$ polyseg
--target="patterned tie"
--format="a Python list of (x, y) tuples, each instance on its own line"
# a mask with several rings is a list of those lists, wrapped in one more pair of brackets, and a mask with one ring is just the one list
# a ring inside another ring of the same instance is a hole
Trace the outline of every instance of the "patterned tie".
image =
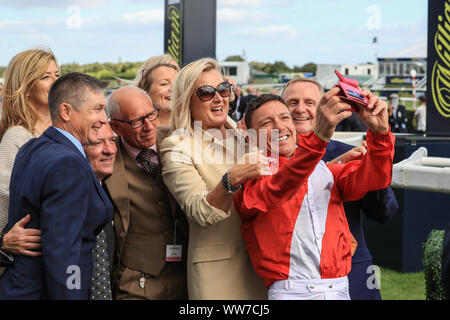
[(98, 235), (96, 241), (96, 245), (92, 251), (93, 257), (93, 272), (91, 284), (90, 296), (90, 300), (112, 300), (109, 267), (108, 254), (107, 249), (106, 234), (103, 229)]
[(157, 152), (150, 148), (146, 148), (141, 151), (136, 158), (137, 163), (140, 164), (145, 173), (149, 175), (154, 179), (156, 179), (158, 172), (158, 164), (150, 160), (152, 156), (157, 156)]

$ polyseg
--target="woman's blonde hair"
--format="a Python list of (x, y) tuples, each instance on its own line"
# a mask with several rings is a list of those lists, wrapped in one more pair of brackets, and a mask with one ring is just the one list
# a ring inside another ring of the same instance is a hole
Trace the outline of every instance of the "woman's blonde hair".
[(149, 92), (153, 83), (153, 71), (159, 67), (163, 66), (172, 68), (178, 72), (180, 71), (177, 63), (174, 58), (169, 55), (165, 54), (166, 55), (154, 56), (149, 58), (141, 67), (138, 71), (134, 82), (136, 86), (142, 89), (149, 94)]
[(180, 72), (177, 77), (174, 84), (172, 98), (171, 132), (179, 129), (186, 130), (193, 136), (193, 122), (190, 111), (190, 106), (191, 98), (203, 72), (206, 72), (212, 70), (216, 70), (223, 75), (221, 67), (217, 61), (211, 58), (205, 58), (192, 62), (184, 67)]
[(29, 131), (33, 132), (38, 118), (36, 109), (29, 101), (27, 96), (35, 85), (47, 71), (49, 65), (53, 60), (57, 65), (57, 61), (53, 53), (50, 49), (34, 49), (21, 52), (12, 58), (4, 73), (3, 99), (2, 110), (2, 116), (0, 122), (0, 141), (5, 132), (11, 127), (20, 125)]

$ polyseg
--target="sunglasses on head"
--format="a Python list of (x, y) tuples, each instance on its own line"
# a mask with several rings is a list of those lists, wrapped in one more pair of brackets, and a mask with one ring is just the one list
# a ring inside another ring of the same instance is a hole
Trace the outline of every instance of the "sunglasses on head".
[(231, 92), (231, 85), (226, 81), (221, 83), (215, 88), (209, 85), (202, 86), (198, 88), (196, 93), (200, 100), (204, 102), (211, 101), (214, 97), (216, 92), (218, 92), (221, 97), (225, 98), (230, 96)]

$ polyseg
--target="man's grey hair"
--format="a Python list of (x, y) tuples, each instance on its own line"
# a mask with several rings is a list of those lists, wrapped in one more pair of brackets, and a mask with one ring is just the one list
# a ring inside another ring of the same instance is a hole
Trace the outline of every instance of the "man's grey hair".
[(116, 114), (120, 113), (119, 104), (118, 106), (117, 99), (115, 99), (112, 93), (106, 98), (106, 108), (105, 110), (109, 121), (110, 119), (111, 121), (112, 116)]
[(302, 77), (304, 78), (294, 78), (289, 81), (285, 86), (282, 91), (281, 95), (283, 98), (286, 91), (289, 86), (295, 83), (303, 82), (304, 83), (311, 83), (317, 86), (322, 96), (325, 92), (323, 86), (317, 81), (313, 79)]

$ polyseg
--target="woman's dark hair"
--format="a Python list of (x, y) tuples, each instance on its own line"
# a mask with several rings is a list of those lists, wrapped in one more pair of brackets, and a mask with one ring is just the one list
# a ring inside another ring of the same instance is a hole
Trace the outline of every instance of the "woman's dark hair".
[(262, 95), (251, 100), (246, 111), (244, 116), (245, 122), (245, 124), (248, 129), (252, 128), (252, 117), (255, 110), (256, 110), (266, 103), (270, 102), (271, 101), (278, 101), (280, 102), (287, 107), (287, 105), (281, 96), (270, 94), (262, 94)]

